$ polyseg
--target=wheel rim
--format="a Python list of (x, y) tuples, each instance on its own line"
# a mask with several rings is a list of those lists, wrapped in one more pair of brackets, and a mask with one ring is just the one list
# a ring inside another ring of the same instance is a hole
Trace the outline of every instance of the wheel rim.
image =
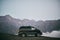
[(22, 34), (22, 37), (25, 37), (25, 34)]

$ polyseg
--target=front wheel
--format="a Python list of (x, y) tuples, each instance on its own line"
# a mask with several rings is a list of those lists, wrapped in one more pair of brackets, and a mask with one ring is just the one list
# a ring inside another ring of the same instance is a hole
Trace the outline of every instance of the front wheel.
[(36, 33), (35, 36), (36, 37), (39, 35)]

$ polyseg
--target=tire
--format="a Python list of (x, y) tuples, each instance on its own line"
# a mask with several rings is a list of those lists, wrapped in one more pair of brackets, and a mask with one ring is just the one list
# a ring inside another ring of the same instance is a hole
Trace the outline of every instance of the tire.
[(26, 37), (28, 36), (24, 33), (20, 36), (25, 37)]
[(36, 37), (39, 35), (36, 33), (35, 36)]

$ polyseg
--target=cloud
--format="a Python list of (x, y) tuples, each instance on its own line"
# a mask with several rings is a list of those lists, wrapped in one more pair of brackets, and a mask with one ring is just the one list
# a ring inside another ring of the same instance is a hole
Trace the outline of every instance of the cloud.
[(42, 37), (43, 36), (52, 37), (60, 38), (60, 31), (52, 31), (50, 34), (49, 32), (43, 33)]

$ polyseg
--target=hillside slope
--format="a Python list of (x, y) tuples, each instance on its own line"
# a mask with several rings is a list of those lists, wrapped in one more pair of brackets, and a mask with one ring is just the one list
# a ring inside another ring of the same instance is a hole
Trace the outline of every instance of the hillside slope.
[(40, 36), (42, 37), (20, 37), (15, 35), (3, 34), (0, 33), (0, 40), (60, 40), (60, 38), (52, 38), (46, 37)]

